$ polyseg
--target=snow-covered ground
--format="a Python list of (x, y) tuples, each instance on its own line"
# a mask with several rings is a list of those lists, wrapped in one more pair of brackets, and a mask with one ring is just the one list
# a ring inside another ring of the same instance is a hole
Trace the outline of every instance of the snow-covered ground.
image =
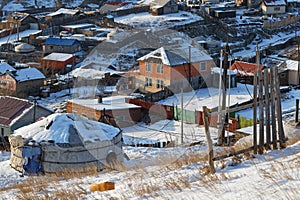
[[(196, 110), (202, 110), (202, 106), (207, 106), (210, 108), (214, 108), (218, 106), (219, 104), (219, 89), (217, 88), (204, 88), (202, 89), (196, 90), (191, 92), (183, 93), (183, 101), (184, 109), (193, 111)], [(253, 86), (251, 85), (242, 84), (238, 83), (236, 88), (231, 88), (230, 91), (230, 104), (231, 106), (236, 104), (251, 100), (252, 98), (253, 90)], [(172, 96), (158, 102), (158, 103), (166, 105), (176, 105), (180, 106), (181, 104), (181, 94), (176, 94)]]
[[(166, 148), (124, 147), (124, 151), (130, 159), (124, 163), (125, 167), (124, 171), (106, 170), (87, 175), (80, 175), (76, 173), (72, 176), (71, 174), (58, 177), (52, 175), (30, 176), (21, 177), (19, 173), (11, 169), (9, 165), (9, 153), (5, 152), (0, 152), (0, 199), (38, 198), (62, 199), (74, 197), (74, 199), (187, 199), (270, 199), (298, 199), (298, 192), (300, 188), (299, 164), (300, 148), (300, 142), (297, 142), (285, 149), (279, 150), (269, 151), (262, 155), (257, 155), (253, 157), (247, 154), (214, 162), (216, 169), (216, 175), (207, 175), (207, 169), (205, 159), (202, 158), (207, 150), (204, 146), (184, 147)], [(100, 192), (91, 192), (89, 188), (91, 184), (104, 181), (111, 181), (115, 183), (115, 190)], [(215, 147), (214, 151), (221, 151), (222, 147)]]
[[(40, 8), (43, 6), (48, 8), (49, 7), (55, 7), (56, 5), (56, 0), (50, 0), (46, 1), (40, 0), (13, 0), (11, 1), (3, 7), (3, 11), (18, 11), (25, 10), (30, 7)], [(66, 4), (66, 7), (76, 7), (80, 5), (84, 0), (74, 0), (70, 1), (66, 0), (62, 0), (62, 3)]]
[(18, 36), (19, 36), (19, 39), (23, 38), (21, 37), (26, 37), (32, 34), (36, 34), (42, 31), (40, 30), (35, 30), (30, 29), (23, 31), (19, 33), (19, 35), (16, 34), (18, 33), (14, 34), (10, 35), (12, 36), (8, 36), (0, 38), (0, 45), (4, 44), (8, 42), (13, 42), (18, 40)]
[(144, 13), (132, 14), (120, 17), (115, 17), (115, 22), (132, 26), (136, 28), (152, 28), (154, 29), (158, 28), (160, 29), (172, 27), (178, 25), (188, 24), (194, 22), (203, 20), (203, 18), (195, 14), (188, 12), (182, 11), (180, 11), (177, 13), (168, 14), (164, 15), (160, 15), (156, 16), (146, 12)]

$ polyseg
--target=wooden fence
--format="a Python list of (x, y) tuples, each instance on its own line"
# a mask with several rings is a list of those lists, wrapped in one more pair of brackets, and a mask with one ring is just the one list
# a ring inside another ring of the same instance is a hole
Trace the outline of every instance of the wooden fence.
[(300, 18), (299, 14), (298, 16), (291, 16), (287, 18), (284, 18), (279, 21), (275, 21), (273, 22), (269, 21), (265, 21), (263, 27), (264, 28), (269, 29), (280, 28), (285, 27), (291, 24), (293, 24), (299, 22)]

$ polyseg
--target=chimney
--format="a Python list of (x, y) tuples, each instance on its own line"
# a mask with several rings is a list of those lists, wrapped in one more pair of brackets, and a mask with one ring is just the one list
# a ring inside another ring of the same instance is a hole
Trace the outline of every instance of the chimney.
[(103, 102), (103, 98), (102, 95), (99, 95), (98, 98), (98, 102), (99, 104)]

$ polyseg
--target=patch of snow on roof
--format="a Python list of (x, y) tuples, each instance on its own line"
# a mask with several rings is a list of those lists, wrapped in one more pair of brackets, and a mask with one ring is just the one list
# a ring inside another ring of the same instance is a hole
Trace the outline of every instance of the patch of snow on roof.
[(46, 78), (38, 69), (34, 68), (26, 68), (24, 69), (16, 70), (16, 76), (14, 77), (18, 82), (22, 82), (30, 80), (44, 79)]
[(287, 69), (297, 71), (298, 69), (298, 61), (290, 60), (288, 60), (287, 59), (286, 64)]
[(13, 71), (16, 69), (14, 68), (5, 62), (1, 62), (0, 65), (0, 73), (3, 73), (7, 71)]
[(73, 55), (72, 54), (62, 53), (52, 53), (42, 59), (46, 60), (61, 61), (65, 61), (73, 57)]
[(109, 125), (79, 117), (73, 114), (60, 114), (56, 113), (51, 115), (44, 119), (33, 124), (17, 129), (14, 133), (14, 135), (19, 135), (25, 138), (31, 139), (37, 142), (53, 140), (56, 143), (69, 143), (69, 134), (70, 136), (69, 130), (70, 126), (74, 126), (82, 138), (83, 142), (89, 141), (102, 140), (100, 141), (110, 140), (121, 131), (117, 128), (113, 127)]

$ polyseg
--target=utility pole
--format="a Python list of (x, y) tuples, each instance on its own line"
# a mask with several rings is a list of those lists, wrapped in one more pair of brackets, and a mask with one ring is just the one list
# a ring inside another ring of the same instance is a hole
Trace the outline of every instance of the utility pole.
[(215, 171), (213, 159), (213, 151), (212, 142), (209, 130), (208, 114), (207, 107), (205, 106), (203, 106), (203, 114), (202, 116), (204, 124), (206, 137), (207, 142), (208, 146), (208, 161), (210, 168), (210, 172), (211, 174), (215, 174)]
[(299, 64), (300, 59), (299, 58), (300, 54), (299, 45), (299, 41), (297, 33), (297, 31), (295, 31), (296, 36), (297, 48), (297, 66), (298, 64), (297, 73), (297, 85), (299, 85), (300, 83), (300, 62)]
[(183, 88), (181, 88), (181, 143), (183, 146)]
[(218, 144), (219, 145), (223, 144), (224, 143), (225, 133), (225, 127), (224, 122), (225, 124), (226, 106), (226, 97), (227, 79), (227, 71), (229, 67), (228, 66), (228, 61), (230, 52), (229, 47), (227, 42), (224, 48), (224, 61), (223, 65), (224, 67), (222, 79), (223, 86), (222, 95), (222, 100), (221, 117), (221, 129), (219, 129)]
[(223, 57), (223, 49), (221, 49), (220, 54), (220, 64), (219, 85), (219, 96), (218, 113), (218, 142), (217, 140), (218, 145), (221, 145), (222, 143), (222, 138), (220, 137), (221, 135), (221, 131), (222, 125), (221, 127), (222, 121), (221, 104), (222, 104), (221, 99), (222, 83), (222, 75), (223, 71), (222, 67)]
[(188, 80), (191, 87), (194, 88), (192, 87), (191, 76), (191, 46), (189, 46), (189, 57), (188, 72)]
[(260, 68), (260, 62), (259, 49), (258, 52), (258, 57), (259, 55), (258, 62), (259, 60), (258, 67), (258, 73), (259, 91), (259, 95), (258, 93), (259, 99), (259, 141), (258, 152), (259, 154), (263, 154), (264, 138), (264, 107), (263, 90), (263, 82), (262, 71)]

